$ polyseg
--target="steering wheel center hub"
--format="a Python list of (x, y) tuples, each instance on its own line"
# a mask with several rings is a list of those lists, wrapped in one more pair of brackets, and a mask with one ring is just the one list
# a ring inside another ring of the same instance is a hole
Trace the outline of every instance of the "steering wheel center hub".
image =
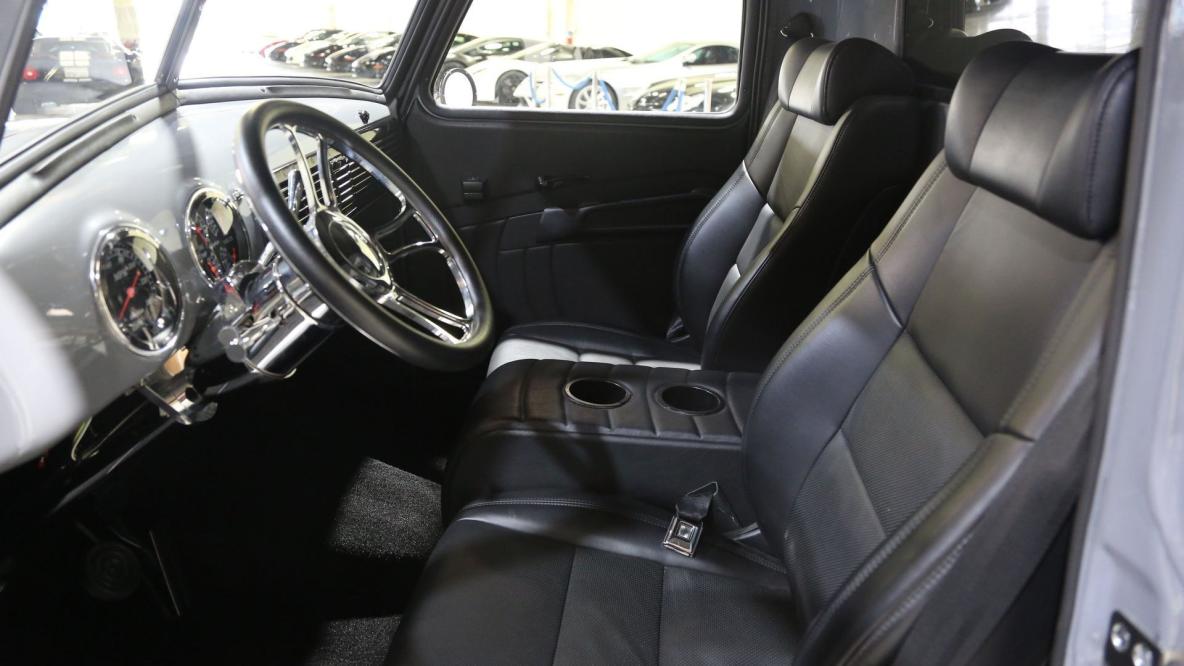
[(318, 213), (316, 221), (317, 233), (326, 252), (332, 260), (352, 278), (364, 285), (387, 290), (392, 284), (389, 267), (383, 250), (361, 226), (348, 217), (337, 212), (326, 210)]

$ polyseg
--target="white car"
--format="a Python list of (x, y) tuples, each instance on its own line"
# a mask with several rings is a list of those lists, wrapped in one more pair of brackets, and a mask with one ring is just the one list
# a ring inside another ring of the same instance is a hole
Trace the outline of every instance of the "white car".
[(535, 66), (550, 63), (580, 61), (587, 65), (600, 66), (608, 62), (623, 60), (632, 54), (615, 47), (598, 47), (577, 46), (550, 42), (533, 46), (507, 57), (493, 57), (467, 68), (476, 88), (477, 102), (492, 103), (503, 106), (523, 105), (526, 101), (516, 96), (515, 92)]
[(738, 67), (739, 50), (736, 45), (724, 42), (676, 42), (664, 46), (649, 53), (610, 63), (558, 63), (537, 67), (514, 93), (529, 105), (540, 108), (567, 109), (630, 110), (640, 95), (656, 82), (684, 77), (734, 73)]
[(285, 61), (289, 64), (302, 64), (304, 55), (309, 52), (331, 44), (346, 44), (360, 33), (352, 32), (346, 32), (344, 33), (339, 33), (327, 39), (307, 42), (289, 49), (285, 54)]

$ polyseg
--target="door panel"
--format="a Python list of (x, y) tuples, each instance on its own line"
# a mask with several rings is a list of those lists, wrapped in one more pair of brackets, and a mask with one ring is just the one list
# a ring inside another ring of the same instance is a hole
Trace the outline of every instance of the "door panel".
[[(573, 320), (662, 335), (674, 312), (672, 286), (673, 266), (686, 234), (698, 213), (743, 157), (749, 132), (746, 115), (676, 122), (674, 118), (597, 120), (584, 116), (542, 119), (522, 113), (500, 112), (496, 118), (446, 117), (422, 100), (412, 106), (396, 158), (437, 201), (462, 235), (484, 274), (499, 312), (501, 326), (544, 320)], [(466, 200), (464, 182), (468, 181), (471, 198), (479, 190), (480, 198)]]

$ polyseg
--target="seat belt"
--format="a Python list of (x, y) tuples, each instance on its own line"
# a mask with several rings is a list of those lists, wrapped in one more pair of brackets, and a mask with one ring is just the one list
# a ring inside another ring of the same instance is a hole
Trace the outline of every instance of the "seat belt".
[(1090, 428), (1097, 396), (1096, 366), (1075, 390), (1044, 436), (1035, 442), (991, 510), (982, 518), (958, 559), (929, 598), (906, 637), (893, 663), (900, 665), (940, 664), (954, 666), (971, 664), (1019, 596), (1065, 524), (1079, 496), (1086, 466)]
[(693, 557), (704, 532), (709, 517), (714, 528), (720, 531), (720, 536), (726, 539), (735, 541), (748, 537), (754, 529), (753, 525), (741, 526), (718, 483), (712, 481), (684, 495), (676, 504), (675, 511), (662, 542), (663, 546), (687, 557)]

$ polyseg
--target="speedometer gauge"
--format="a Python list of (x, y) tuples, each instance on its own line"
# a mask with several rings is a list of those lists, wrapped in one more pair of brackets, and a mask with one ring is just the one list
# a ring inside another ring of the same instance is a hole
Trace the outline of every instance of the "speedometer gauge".
[(215, 284), (225, 277), (237, 262), (249, 258), (248, 236), (240, 214), (229, 197), (215, 189), (205, 188), (195, 193), (191, 200), (186, 213), (186, 225), (189, 245), (193, 258), (210, 283)]
[(153, 353), (167, 348), (177, 339), (181, 316), (181, 292), (174, 269), (156, 241), (144, 231), (134, 227), (120, 226), (107, 231), (100, 241), (94, 259), (93, 278), (101, 314), (133, 350), (143, 353)]

